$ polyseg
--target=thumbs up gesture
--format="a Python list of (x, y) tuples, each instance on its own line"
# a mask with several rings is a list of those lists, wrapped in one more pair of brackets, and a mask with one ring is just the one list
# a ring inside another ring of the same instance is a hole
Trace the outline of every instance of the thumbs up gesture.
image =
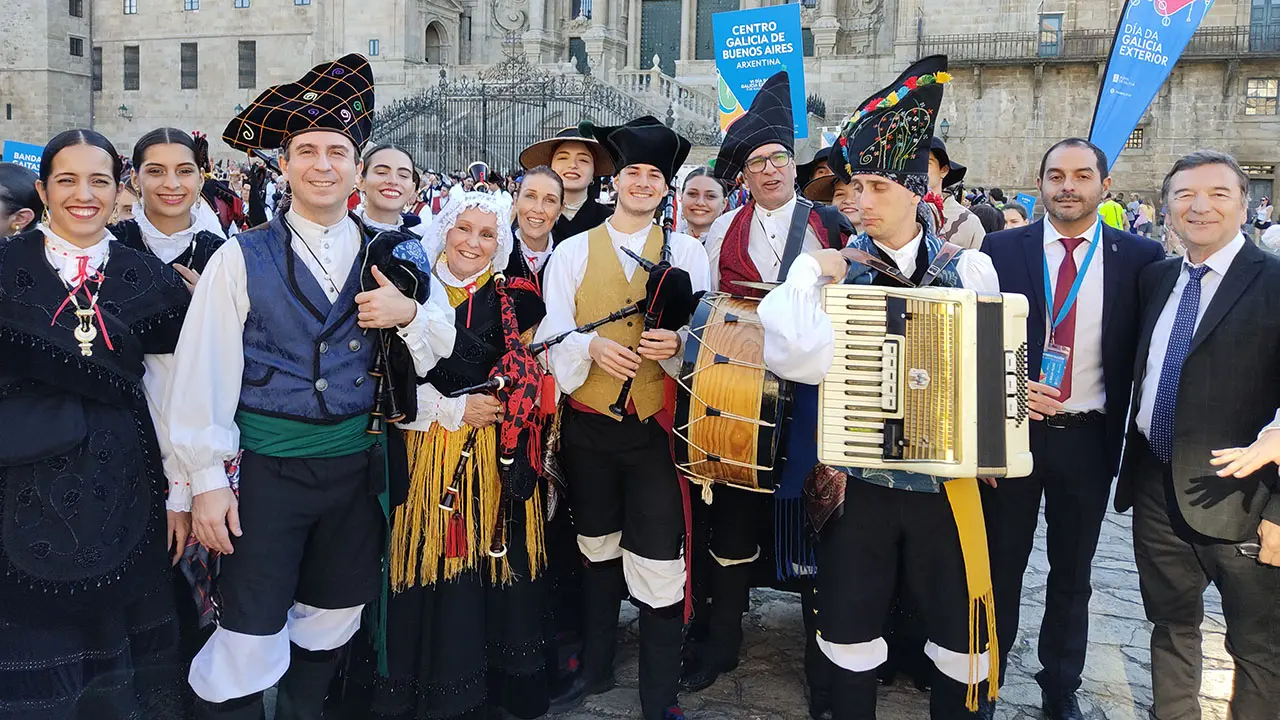
[(379, 286), (375, 289), (362, 292), (355, 297), (358, 309), (358, 324), (363, 328), (381, 328), (404, 327), (416, 317), (418, 307), (416, 302), (402, 294), (375, 265), (371, 269), (371, 274)]

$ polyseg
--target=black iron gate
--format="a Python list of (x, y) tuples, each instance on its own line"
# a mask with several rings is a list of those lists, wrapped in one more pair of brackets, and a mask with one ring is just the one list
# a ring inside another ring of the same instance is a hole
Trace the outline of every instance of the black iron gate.
[(652, 111), (616, 89), (583, 75), (551, 75), (542, 72), (521, 58), (510, 59), (478, 78), (446, 79), (419, 96), (402, 100), (376, 113), (373, 122), (374, 142), (394, 142), (407, 148), (422, 168), (448, 172), (463, 170), (473, 161), (483, 160), (492, 168), (505, 173), (519, 168), (519, 152), (537, 140), (549, 137), (565, 127), (587, 120), (600, 125), (615, 125)]

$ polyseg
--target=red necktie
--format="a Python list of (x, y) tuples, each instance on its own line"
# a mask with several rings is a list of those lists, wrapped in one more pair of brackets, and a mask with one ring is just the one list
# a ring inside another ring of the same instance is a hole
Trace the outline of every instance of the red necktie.
[[(1075, 248), (1087, 241), (1083, 238), (1061, 238), (1060, 242), (1066, 247), (1066, 254), (1058, 270), (1057, 281), (1054, 292), (1054, 306), (1050, 321), (1056, 320), (1078, 275), (1078, 269), (1074, 254)], [(1071, 395), (1073, 362), (1075, 358), (1074, 344), (1075, 334), (1077, 300), (1057, 328), (1051, 332), (1050, 340), (1053, 344), (1066, 347), (1072, 350), (1068, 356), (1057, 400), (1064, 403)]]

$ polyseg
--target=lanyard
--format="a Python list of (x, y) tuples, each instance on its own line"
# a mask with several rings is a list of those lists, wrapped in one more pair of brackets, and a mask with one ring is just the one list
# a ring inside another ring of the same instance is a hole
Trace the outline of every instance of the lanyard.
[[(1052, 311), (1054, 299), (1047, 259), (1043, 259), (1045, 293), (1048, 310), (1051, 319), (1050, 338), (1056, 329), (1069, 313), (1074, 303), (1092, 258), (1101, 240), (1103, 222), (1099, 219), (1090, 248), (1066, 297), (1056, 319), (1052, 318)], [(1068, 259), (1064, 256), (1064, 262)]]

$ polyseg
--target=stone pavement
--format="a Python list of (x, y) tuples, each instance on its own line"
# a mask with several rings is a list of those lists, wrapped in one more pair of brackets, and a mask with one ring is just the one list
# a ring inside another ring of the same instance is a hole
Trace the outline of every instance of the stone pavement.
[[(1144, 617), (1131, 544), (1130, 516), (1108, 513), (1094, 565), (1090, 643), (1081, 696), (1085, 717), (1091, 720), (1145, 720), (1152, 699), (1148, 644), (1150, 628)], [(681, 704), (691, 720), (805, 720), (807, 716), (803, 685), (803, 646), (799, 596), (768, 590), (753, 591), (750, 611), (745, 621), (745, 641), (741, 666), (701, 693), (681, 695)], [(1039, 689), (1033, 677), (1039, 667), (1035, 649), (1043, 611), (1047, 566), (1043, 518), (1025, 581), (1021, 627), (996, 715), (999, 720), (1041, 719)], [(591, 720), (639, 717), (636, 656), (638, 648), (635, 611), (624, 603), (622, 643), (618, 655), (618, 689), (588, 699), (579, 710), (557, 716), (558, 720)], [(1203, 624), (1205, 667), (1202, 695), (1205, 720), (1225, 720), (1233, 665), (1223, 646), (1224, 628), (1219, 598), (1212, 588), (1206, 596), (1206, 618)], [(929, 717), (927, 696), (902, 681), (881, 690), (878, 720), (918, 720)]]

